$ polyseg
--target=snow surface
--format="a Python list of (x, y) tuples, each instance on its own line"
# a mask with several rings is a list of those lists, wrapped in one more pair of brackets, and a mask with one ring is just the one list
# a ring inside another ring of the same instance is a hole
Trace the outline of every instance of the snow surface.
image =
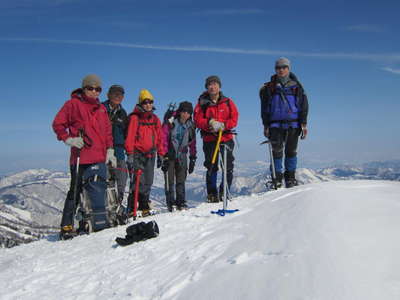
[(187, 211), (161, 214), (144, 220), (156, 220), (160, 228), (160, 237), (124, 247), (117, 246), (114, 241), (117, 236), (124, 236), (126, 225), (85, 236), (81, 236), (69, 241), (44, 240), (9, 249), (0, 249), (0, 299), (163, 299), (323, 299), (363, 299), (400, 299), (400, 242), (398, 237), (400, 201), (400, 183), (384, 181), (354, 181), (316, 183), (250, 196), (237, 197), (230, 203), (229, 208), (241, 211), (223, 217), (209, 213), (222, 205), (205, 203)]

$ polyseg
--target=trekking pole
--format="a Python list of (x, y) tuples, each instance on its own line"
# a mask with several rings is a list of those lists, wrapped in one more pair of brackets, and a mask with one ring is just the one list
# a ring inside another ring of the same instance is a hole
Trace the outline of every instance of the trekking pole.
[(133, 214), (133, 219), (135, 220), (137, 216), (138, 201), (139, 195), (139, 189), (140, 177), (142, 173), (142, 171), (141, 169), (137, 169), (135, 172), (135, 177), (136, 175), (135, 182), (135, 193), (134, 197)]
[(166, 201), (167, 207), (168, 207), (170, 203), (169, 199), (170, 201), (170, 194), (169, 185), (168, 170), (167, 171), (163, 171), (164, 175), (165, 190), (166, 196)]
[(212, 162), (211, 160), (212, 165), (214, 165), (216, 160), (217, 155), (219, 151), (221, 139), (222, 137), (222, 129), (220, 129), (218, 135), (218, 137), (215, 149), (212, 157)]
[[(74, 211), (76, 215), (77, 200), (77, 191), (79, 179), (79, 175), (80, 159), (80, 155), (81, 149), (79, 148), (77, 148), (77, 157), (76, 168), (74, 184), (73, 198), (74, 204)], [(83, 137), (83, 130), (82, 128), (78, 130), (78, 135), (79, 137)]]
[(276, 176), (276, 172), (273, 157), (272, 145), (270, 140), (267, 140), (263, 142), (259, 145), (266, 144), (268, 144), (270, 159), (271, 172), (272, 182), (274, 189), (276, 190), (278, 189), (277, 185)]

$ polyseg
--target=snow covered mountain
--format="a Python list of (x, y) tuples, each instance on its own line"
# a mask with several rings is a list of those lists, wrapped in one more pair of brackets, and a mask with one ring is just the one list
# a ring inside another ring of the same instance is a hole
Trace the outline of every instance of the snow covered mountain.
[[(53, 172), (43, 169), (29, 170), (9, 176), (5, 176), (0, 179), (0, 247), (10, 247), (38, 239), (58, 231), (61, 214), (69, 183), (69, 175), (61, 172)], [(348, 166), (322, 169), (323, 170), (299, 169), (297, 173), (297, 177), (300, 184), (314, 183), (326, 181), (350, 179), (373, 179), (400, 180), (400, 162), (391, 162), (389, 163), (373, 163), (358, 167), (352, 167)], [(259, 161), (251, 163), (237, 163), (235, 170), (235, 177), (232, 189), (233, 196), (248, 195), (266, 191), (265, 184), (268, 166), (266, 162)], [(199, 167), (192, 175), (188, 176), (187, 187), (187, 197), (189, 206), (195, 207), (204, 201), (206, 193), (204, 184), (205, 178), (204, 169)], [(152, 202), (154, 207), (159, 210), (166, 211), (164, 200), (164, 189), (163, 174), (157, 169), (152, 192)]]
[(156, 215), (147, 220), (156, 220), (160, 229), (159, 237), (125, 247), (116, 246), (115, 237), (125, 235), (126, 226), (120, 226), (86, 236), (80, 236), (70, 241), (43, 240), (13, 248), (0, 250), (0, 287), (2, 299), (102, 299), (167, 300), (239, 299), (243, 300), (264, 299), (284, 300), (292, 299), (357, 300), (373, 300), (377, 299), (394, 300), (400, 299), (400, 276), (399, 259), (400, 243), (397, 237), (400, 224), (398, 213), (400, 202), (400, 183), (394, 181), (344, 180), (316, 183), (270, 192), (237, 197), (228, 205), (240, 211), (223, 217), (209, 213), (222, 205), (202, 203), (190, 210)]

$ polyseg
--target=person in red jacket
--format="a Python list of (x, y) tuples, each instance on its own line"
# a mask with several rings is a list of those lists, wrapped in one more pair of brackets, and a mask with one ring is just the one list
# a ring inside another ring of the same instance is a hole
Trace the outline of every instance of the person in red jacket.
[[(156, 109), (153, 108), (154, 98), (148, 90), (144, 89), (140, 91), (138, 102), (130, 116), (125, 147), (128, 157), (128, 165), (130, 170), (136, 170), (141, 169), (143, 172), (140, 178), (138, 206), (138, 210), (142, 210), (142, 216), (149, 215), (150, 211), (149, 203), (150, 201), (150, 192), (154, 177), (155, 158), (157, 153), (160, 157), (164, 157), (165, 152), (162, 146), (162, 136), (160, 119), (152, 112)], [(128, 205), (132, 210), (133, 206), (132, 203), (134, 192), (132, 185), (131, 190), (130, 200)], [(136, 181), (135, 177), (131, 185)]]
[[(82, 176), (85, 170), (94, 164), (101, 163), (110, 163), (116, 167), (116, 159), (114, 155), (112, 133), (111, 126), (106, 109), (100, 102), (98, 97), (102, 90), (101, 85), (101, 79), (97, 76), (92, 74), (85, 77), (82, 81), (82, 88), (75, 89), (71, 94), (71, 99), (65, 103), (55, 117), (52, 126), (58, 140), (62, 141), (67, 145), (71, 147), (70, 164), (71, 179), (70, 188), (67, 194), (62, 217), (60, 238), (65, 239), (72, 238), (76, 233), (74, 229), (74, 219), (75, 207), (79, 201), (78, 198), (82, 190)], [(76, 184), (76, 194), (74, 194)]]
[(200, 95), (198, 103), (195, 108), (194, 113), (194, 120), (197, 128), (201, 129), (201, 135), (203, 139), (203, 148), (205, 159), (204, 165), (207, 169), (206, 179), (207, 191), (207, 198), (208, 202), (216, 202), (221, 201), (223, 194), (223, 179), (220, 185), (218, 194), (217, 183), (218, 157), (216, 163), (212, 164), (212, 158), (217, 142), (219, 130), (222, 130), (222, 136), (220, 150), (222, 156), (224, 153), (224, 143), (227, 147), (227, 178), (228, 190), (230, 189), (233, 178), (234, 161), (233, 150), (234, 149), (233, 130), (237, 125), (239, 115), (237, 108), (232, 99), (225, 97), (221, 91), (221, 81), (218, 76), (213, 75), (207, 78), (205, 84), (206, 91)]

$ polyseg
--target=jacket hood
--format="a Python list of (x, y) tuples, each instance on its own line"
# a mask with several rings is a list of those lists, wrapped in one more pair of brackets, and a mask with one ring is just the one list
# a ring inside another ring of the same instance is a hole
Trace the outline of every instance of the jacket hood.
[[(210, 98), (210, 96), (208, 92), (206, 91), (207, 92), (203, 92), (199, 97), (199, 102), (200, 106), (207, 105), (215, 105), (215, 104)], [(228, 98), (224, 96), (222, 92), (219, 93), (219, 98), (218, 103), (222, 103), (228, 101)]]
[(92, 104), (100, 104), (100, 102), (98, 98), (90, 98), (85, 95), (82, 88), (80, 88), (73, 90), (71, 93), (71, 99), (78, 99), (78, 100)]
[[(297, 76), (294, 73), (290, 72), (289, 74), (289, 78), (294, 81), (298, 82)], [(277, 80), (277, 76), (278, 78), (277, 74), (275, 74), (271, 76), (270, 81), (272, 82), (276, 82)]]
[(145, 111), (142, 107), (141, 105), (137, 104), (134, 109), (132, 113), (129, 115), (136, 115), (141, 119), (151, 119), (154, 114), (153, 111), (154, 113), (155, 108), (152, 109), (152, 111)]

